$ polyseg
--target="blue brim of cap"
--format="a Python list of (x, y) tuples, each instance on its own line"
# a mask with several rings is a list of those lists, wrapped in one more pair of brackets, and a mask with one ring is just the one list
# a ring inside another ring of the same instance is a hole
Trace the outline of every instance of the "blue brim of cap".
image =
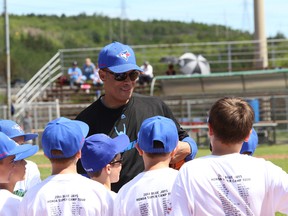
[(24, 134), (24, 141), (26, 141), (34, 139), (38, 137), (38, 134), (32, 133), (28, 133), (30, 134)]
[(9, 151), (9, 155), (15, 155), (15, 157), (14, 161), (16, 161), (24, 159), (29, 157), (37, 153), (39, 149), (39, 147), (35, 145), (27, 144), (17, 145), (10, 153)]
[[(77, 120), (73, 120), (73, 121), (78, 123), (78, 127), (79, 126), (84, 137), (86, 137), (88, 135), (89, 131), (89, 126), (85, 123), (82, 121)], [(84, 142), (83, 143), (84, 145)]]
[(24, 142), (31, 140), (32, 140), (38, 137), (38, 134), (34, 133), (27, 133), (25, 134), (12, 136), (8, 137), (12, 139), (14, 138), (22, 136), (24, 137)]
[(115, 151), (118, 155), (118, 153), (122, 153), (127, 147), (130, 143), (130, 141), (128, 137), (124, 134), (121, 134), (117, 136), (118, 137), (113, 138), (113, 142), (115, 143), (114, 147), (115, 145)]
[(82, 157), (81, 159), (83, 167), (87, 172), (95, 172), (99, 171), (105, 167), (105, 166), (111, 162), (116, 155), (124, 151), (130, 143), (129, 137), (125, 134), (121, 134), (115, 138), (111, 138), (104, 134), (95, 134), (86, 138), (84, 146), (82, 150)]
[(138, 66), (134, 64), (124, 64), (120, 65), (108, 67), (108, 69), (115, 73), (121, 73), (133, 70), (142, 71), (140, 72), (144, 71)]
[(240, 153), (250, 152), (249, 156), (250, 155), (253, 155), (258, 144), (258, 137), (257, 133), (253, 127), (252, 132), (249, 138), (248, 142), (243, 142), (242, 149), (241, 147)]

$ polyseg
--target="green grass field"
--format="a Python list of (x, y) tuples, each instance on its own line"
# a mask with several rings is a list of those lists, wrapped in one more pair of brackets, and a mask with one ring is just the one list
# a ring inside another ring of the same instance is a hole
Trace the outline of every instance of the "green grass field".
[[(288, 156), (288, 146), (287, 144), (283, 145), (266, 145), (262, 144), (264, 145), (259, 145), (256, 150), (254, 156), (257, 157), (262, 157), (266, 159), (279, 166), (288, 173), (288, 162), (287, 164)], [(38, 154), (33, 156), (29, 158), (29, 160), (34, 161), (38, 166), (41, 174), (41, 178), (44, 179), (50, 175), (51, 173), (51, 167), (48, 159), (44, 156), (42, 151), (41, 150)], [(210, 154), (210, 150), (206, 148), (200, 148), (198, 152), (196, 157), (199, 157), (204, 156)], [(276, 216), (282, 216), (285, 214), (276, 213)]]
[[(279, 166), (288, 173), (288, 162), (287, 164), (288, 156), (288, 146), (287, 144), (279, 145), (266, 145), (262, 144), (264, 145), (259, 145), (256, 150), (254, 156), (257, 157), (262, 157), (270, 161)], [(206, 148), (200, 148), (198, 151), (197, 156), (195, 157), (199, 157), (204, 156), (210, 154), (210, 150)]]

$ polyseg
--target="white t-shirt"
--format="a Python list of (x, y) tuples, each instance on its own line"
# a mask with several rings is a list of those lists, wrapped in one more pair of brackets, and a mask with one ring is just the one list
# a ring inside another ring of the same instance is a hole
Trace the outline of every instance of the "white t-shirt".
[(113, 199), (114, 200), (116, 198), (117, 194), (116, 192), (109, 190), (107, 191), (109, 191), (111, 196)]
[(151, 215), (155, 216), (170, 215), (171, 208), (170, 195), (173, 183), (179, 171), (171, 168), (164, 168), (160, 169), (143, 172), (139, 174), (126, 184), (119, 190), (115, 200), (114, 201), (114, 216), (136, 216)]
[(0, 215), (3, 216), (12, 216), (17, 215), (19, 208), (20, 203), (22, 198), (13, 194), (7, 190), (3, 189), (1, 189), (0, 192)]
[(142, 65), (141, 68), (143, 70), (143, 74), (144, 74), (152, 78), (153, 78), (154, 74), (153, 76), (153, 68), (149, 63), (146, 68), (145, 65)]
[(26, 191), (37, 184), (41, 182), (40, 172), (36, 163), (32, 162), (33, 161), (26, 160), (27, 164), (25, 166), (26, 169), (25, 174), (25, 179), (21, 181), (17, 182), (14, 188), (14, 193), (20, 196), (21, 196), (22, 193), (22, 197)]
[(50, 216), (54, 215), (60, 216), (69, 215), (82, 216), (87, 215), (104, 216), (113, 214), (113, 200), (107, 189), (100, 183), (77, 174), (59, 174), (50, 176), (34, 187), (27, 191), (20, 205), (20, 210), (18, 215), (33, 216)]
[(195, 215), (199, 216), (206, 215), (215, 215), (219, 216), (230, 215), (274, 215), (276, 211), (284, 213), (288, 213), (288, 175), (279, 167), (263, 159), (236, 153), (222, 156), (215, 156), (211, 155), (203, 157), (187, 162), (182, 166), (174, 184), (171, 195), (172, 203), (173, 215), (177, 216), (182, 215)]

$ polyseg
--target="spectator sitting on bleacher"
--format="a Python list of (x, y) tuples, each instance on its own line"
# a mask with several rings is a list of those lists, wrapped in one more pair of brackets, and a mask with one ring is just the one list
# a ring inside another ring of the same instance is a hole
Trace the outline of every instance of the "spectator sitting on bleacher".
[(176, 75), (176, 70), (175, 72), (174, 65), (173, 64), (169, 64), (168, 67), (168, 68), (165, 73), (167, 75)]
[(96, 86), (101, 86), (103, 85), (103, 81), (100, 79), (99, 72), (99, 68), (97, 64), (96, 66), (94, 72), (91, 76), (91, 77), (93, 81), (93, 85)]
[(150, 84), (150, 83), (152, 80), (154, 76), (153, 73), (153, 68), (151, 64), (147, 61), (145, 61), (143, 65), (141, 67), (142, 71), (139, 76), (139, 83), (140, 85), (144, 85), (145, 83)]
[[(93, 81), (93, 85), (97, 87), (101, 87), (103, 86), (103, 82), (100, 77), (99, 74), (99, 68), (97, 63), (93, 74), (92, 77), (91, 75)], [(102, 90), (98, 89), (96, 91), (97, 98), (99, 98), (101, 95), (101, 91)]]
[(85, 63), (84, 63), (82, 71), (83, 71), (83, 78), (85, 81), (92, 80), (93, 80), (94, 72), (96, 69), (95, 65), (93, 64), (95, 63), (92, 63), (90, 58), (86, 58), (85, 61)]
[(72, 68), (71, 66), (68, 70), (68, 74), (70, 77), (70, 87), (73, 88), (74, 86), (74, 84), (78, 84), (78, 85), (82, 83), (82, 72), (80, 68), (79, 68), (77, 63), (75, 60), (72, 64)]

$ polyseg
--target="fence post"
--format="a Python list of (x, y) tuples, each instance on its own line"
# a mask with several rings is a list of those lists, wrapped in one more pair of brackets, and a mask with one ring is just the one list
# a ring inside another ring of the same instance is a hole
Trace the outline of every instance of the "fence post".
[(232, 71), (232, 56), (231, 58), (232, 53), (231, 49), (231, 45), (232, 44), (228, 43), (228, 50), (227, 54), (228, 64), (228, 72), (231, 73)]

